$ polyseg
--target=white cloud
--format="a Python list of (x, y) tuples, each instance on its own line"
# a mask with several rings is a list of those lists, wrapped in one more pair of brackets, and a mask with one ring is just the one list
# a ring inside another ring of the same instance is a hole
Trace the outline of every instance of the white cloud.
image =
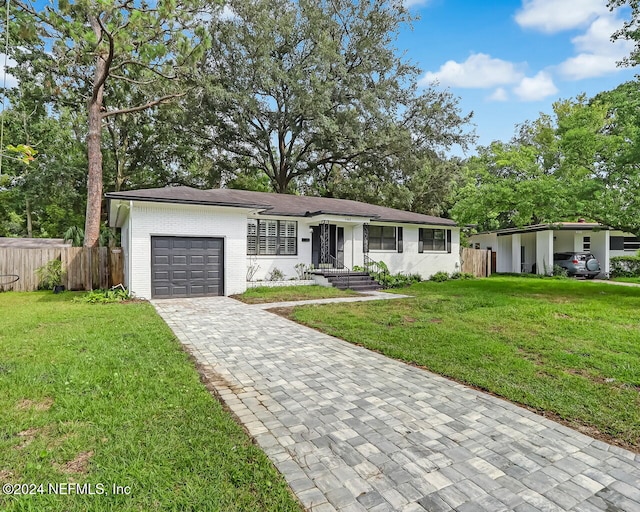
[(507, 92), (504, 88), (500, 87), (499, 87), (489, 96), (487, 98), (488, 101), (497, 102), (503, 102), (508, 101), (509, 97), (508, 93)]
[[(18, 86), (18, 79), (9, 73), (7, 74), (4, 66), (5, 62), (5, 54), (0, 52), (0, 88), (4, 85), (5, 81), (5, 74), (6, 76), (6, 88), (12, 88)], [(6, 61), (8, 70), (9, 69), (16, 66), (18, 64), (12, 59), (7, 57)]]
[(600, 76), (618, 71), (617, 62), (628, 56), (633, 48), (633, 42), (622, 40), (614, 42), (610, 40), (611, 34), (621, 27), (623, 21), (610, 15), (597, 18), (585, 33), (572, 39), (573, 44), (579, 53), (560, 64), (559, 69), (560, 74), (567, 79), (574, 80)]
[(482, 53), (477, 53), (470, 56), (466, 61), (461, 63), (451, 60), (442, 65), (437, 72), (427, 72), (419, 82), (419, 86), (426, 86), (434, 82), (447, 86), (470, 88), (488, 88), (500, 85), (515, 83), (522, 78), (523, 74), (514, 63), (494, 58)]
[(553, 81), (552, 77), (546, 71), (541, 71), (533, 77), (526, 77), (521, 80), (521, 82), (512, 90), (521, 101), (538, 101), (558, 93), (558, 90)]
[(534, 29), (549, 33), (578, 28), (587, 24), (596, 18), (608, 14), (607, 0), (523, 0), (523, 8), (515, 15), (515, 20), (521, 27)]

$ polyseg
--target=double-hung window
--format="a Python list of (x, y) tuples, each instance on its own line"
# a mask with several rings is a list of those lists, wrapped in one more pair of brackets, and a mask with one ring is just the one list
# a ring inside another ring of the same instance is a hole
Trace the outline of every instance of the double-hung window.
[(297, 255), (297, 221), (249, 219), (247, 227), (247, 255)]
[(421, 253), (429, 251), (446, 251), (450, 250), (451, 239), (450, 230), (442, 229), (420, 228), (419, 233), (419, 241), (418, 252)]
[(382, 250), (395, 251), (397, 247), (396, 244), (396, 228), (393, 226), (381, 226), (369, 225), (368, 230), (368, 246), (369, 250)]

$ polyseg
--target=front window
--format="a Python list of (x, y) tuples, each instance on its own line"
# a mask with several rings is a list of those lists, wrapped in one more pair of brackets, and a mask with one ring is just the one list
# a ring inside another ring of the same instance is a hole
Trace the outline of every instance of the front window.
[(426, 251), (447, 251), (447, 238), (445, 229), (441, 229), (421, 228), (419, 231), (419, 253), (422, 253)]
[(381, 250), (396, 251), (396, 228), (392, 226), (378, 226), (370, 225), (368, 229), (368, 238), (369, 250)]
[(249, 219), (247, 227), (247, 255), (297, 255), (297, 221)]

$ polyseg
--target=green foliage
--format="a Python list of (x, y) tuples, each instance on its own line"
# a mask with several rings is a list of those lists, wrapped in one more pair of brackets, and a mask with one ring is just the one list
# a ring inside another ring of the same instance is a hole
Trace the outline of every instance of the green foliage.
[(121, 302), (131, 300), (132, 297), (130, 293), (127, 289), (120, 287), (116, 287), (109, 289), (101, 289), (93, 290), (80, 296), (74, 298), (74, 301), (80, 302), (84, 302), (92, 304), (104, 304)]
[(613, 278), (623, 277), (628, 278), (635, 278), (640, 277), (640, 256), (619, 256), (610, 258), (610, 276)]
[(406, 287), (419, 282), (423, 279), (419, 274), (405, 274), (403, 273), (391, 274), (387, 272), (381, 272), (379, 273), (371, 273), (371, 276), (385, 289)]
[(460, 224), (476, 224), (480, 231), (533, 224), (573, 220), (583, 216), (627, 232), (640, 233), (640, 172), (637, 163), (640, 153), (640, 87), (638, 82), (629, 82), (612, 91), (600, 94), (590, 100), (583, 96), (570, 100), (557, 101), (553, 107), (553, 115), (542, 114), (536, 121), (525, 123), (510, 142), (494, 142), (490, 146), (479, 148), (478, 156), (472, 157), (465, 166), (465, 182), (458, 192), (458, 200), (452, 211), (453, 216)]
[(311, 266), (303, 263), (299, 263), (294, 266), (294, 267), (296, 271), (298, 279), (302, 280), (307, 279), (309, 279), (309, 273), (311, 269)]
[[(461, 114), (457, 99), (448, 92), (428, 87), (416, 87), (421, 71), (399, 55), (394, 45), (401, 27), (411, 22), (411, 15), (401, 2), (382, 0), (363, 2), (340, 0), (329, 2), (280, 0), (232, 1), (227, 3), (236, 16), (214, 18), (211, 28), (213, 42), (203, 67), (203, 96), (196, 98), (190, 112), (199, 111), (196, 137), (219, 155), (216, 163), (223, 169), (226, 182), (245, 184), (248, 175), (251, 188), (264, 186), (258, 175), (267, 176), (271, 190), (283, 193), (299, 190), (314, 195), (351, 198), (391, 206), (410, 207), (414, 198), (421, 210), (438, 209), (440, 205), (430, 203), (429, 188), (419, 189), (423, 181), (431, 186), (452, 171), (444, 164), (447, 150), (454, 145), (466, 146), (469, 141), (467, 117)], [(419, 172), (423, 173), (409, 184), (409, 178)]]
[(440, 272), (437, 272), (431, 276), (430, 276), (429, 280), (435, 282), (443, 282), (447, 281), (451, 278), (450, 277), (448, 273), (443, 271), (438, 271)]
[(552, 271), (552, 275), (553, 277), (562, 278), (568, 278), (568, 272), (566, 268), (559, 266), (561, 265), (554, 264), (553, 267)]
[(285, 275), (283, 271), (280, 269), (276, 267), (274, 267), (269, 273), (266, 278), (267, 281), (282, 281), (285, 279)]
[(465, 273), (456, 271), (451, 274), (450, 277), (451, 280), (465, 280), (474, 279), (476, 278), (473, 274), (469, 273)]
[(80, 247), (83, 245), (84, 235), (84, 229), (79, 226), (70, 226), (64, 233), (63, 237), (65, 242), (71, 242), (73, 247)]
[(52, 289), (56, 286), (61, 285), (65, 277), (66, 273), (63, 269), (61, 260), (59, 259), (50, 261), (46, 264), (36, 269), (36, 274), (39, 280), (39, 289)]

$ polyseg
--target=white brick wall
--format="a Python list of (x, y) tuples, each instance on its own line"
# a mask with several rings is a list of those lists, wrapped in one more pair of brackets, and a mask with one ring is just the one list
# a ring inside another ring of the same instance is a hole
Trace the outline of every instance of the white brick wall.
[(182, 205), (142, 202), (134, 202), (127, 222), (131, 233), (131, 245), (126, 257), (130, 261), (129, 282), (130, 290), (139, 298), (151, 298), (151, 236), (192, 236), (219, 237), (224, 239), (224, 247), (225, 295), (245, 292), (246, 286), (246, 246), (247, 210), (236, 208), (226, 208), (196, 205)]
[[(375, 261), (382, 261), (386, 263), (391, 273), (420, 274), (424, 280), (437, 272), (442, 271), (449, 273), (460, 271), (460, 233), (459, 228), (452, 228), (441, 226), (429, 226), (403, 225), (403, 252), (391, 251), (370, 251), (368, 256)], [(437, 251), (419, 253), (419, 228), (452, 229), (451, 246), (451, 253)], [(362, 251), (362, 240), (363, 232), (361, 227), (355, 231), (358, 240), (354, 241), (355, 247)]]
[[(134, 202), (122, 230), (122, 245), (125, 252), (125, 278), (127, 286), (139, 298), (151, 298), (151, 236), (192, 236), (219, 237), (224, 239), (225, 295), (245, 292), (246, 286), (247, 264), (256, 263), (260, 268), (253, 280), (265, 279), (266, 275), (276, 267), (285, 273), (286, 278), (296, 277), (295, 264), (300, 263), (311, 264), (311, 241), (301, 242), (302, 238), (312, 238), (309, 231), (310, 221), (303, 219), (298, 220), (298, 256), (268, 256), (248, 257), (246, 253), (248, 209), (228, 208), (199, 205), (186, 205), (145, 202)], [(371, 251), (368, 256), (377, 261), (384, 261), (392, 272), (417, 273), (426, 278), (439, 271), (453, 272), (459, 269), (459, 228), (452, 228), (452, 253), (440, 252), (418, 253), (418, 225), (405, 225), (403, 230), (404, 240), (404, 253), (393, 251)], [(351, 268), (355, 265), (362, 265), (362, 225), (343, 224), (345, 231), (345, 264)]]

